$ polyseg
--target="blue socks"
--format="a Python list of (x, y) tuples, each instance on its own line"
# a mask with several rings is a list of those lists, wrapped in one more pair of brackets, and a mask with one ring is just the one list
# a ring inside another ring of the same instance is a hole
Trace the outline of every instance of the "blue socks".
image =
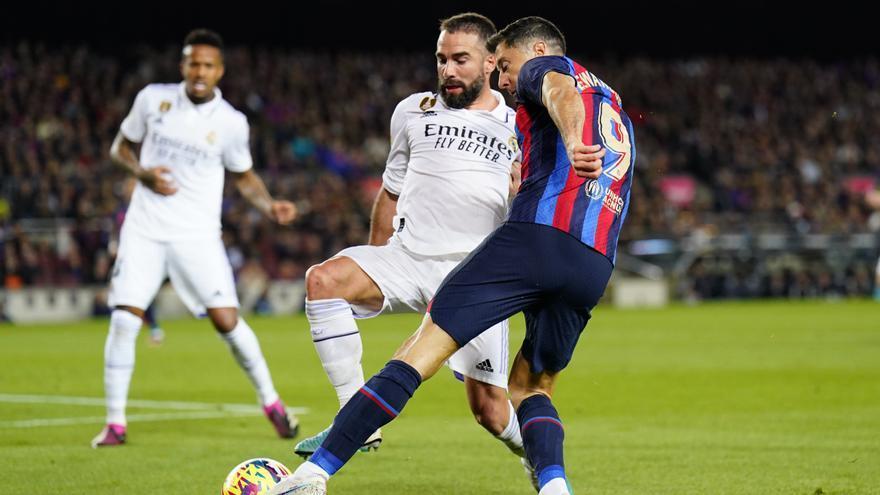
[(421, 377), (418, 371), (403, 361), (392, 360), (360, 389), (338, 413), (330, 432), (322, 444), (308, 460), (317, 465), (332, 475), (346, 463), (363, 444), (366, 439), (378, 429), (395, 419), (421, 383)]
[(539, 394), (524, 400), (517, 411), (523, 442), (528, 460), (534, 468), (537, 474), (540, 488), (555, 478), (565, 478), (563, 455), (563, 446), (564, 434), (563, 427), (556, 410), (548, 397)]

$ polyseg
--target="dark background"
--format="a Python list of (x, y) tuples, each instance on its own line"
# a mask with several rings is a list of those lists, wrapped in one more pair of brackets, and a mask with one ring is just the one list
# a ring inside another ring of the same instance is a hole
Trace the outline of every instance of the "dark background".
[(25, 39), (59, 45), (86, 43), (99, 50), (113, 52), (139, 43), (178, 44), (189, 29), (202, 26), (218, 30), (229, 45), (284, 46), (336, 51), (412, 51), (434, 46), (438, 19), (464, 11), (477, 11), (492, 18), (500, 28), (518, 17), (537, 14), (558, 23), (576, 54), (590, 57), (592, 51), (615, 55), (643, 55), (659, 58), (701, 55), (716, 55), (836, 59), (868, 55), (877, 51), (877, 18), (865, 5), (852, 2), (797, 3), (764, 1), (650, 2), (590, 2), (547, 0), (532, 3), (472, 1), (418, 2), (346, 2), (331, 0), (307, 2), (253, 2), (233, 0), (223, 7), (219, 2), (133, 2), (91, 5), (83, 2), (7, 4), (0, 15), (0, 43)]

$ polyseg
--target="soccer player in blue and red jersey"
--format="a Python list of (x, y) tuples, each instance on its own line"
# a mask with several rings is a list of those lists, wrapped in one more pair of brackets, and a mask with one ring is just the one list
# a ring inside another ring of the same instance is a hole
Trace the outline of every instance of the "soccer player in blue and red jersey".
[(518, 137), (522, 155), (522, 184), (512, 205), (509, 218), (448, 275), (437, 292), (417, 333), (396, 352), (392, 360), (359, 391), (338, 414), (328, 437), (312, 456), (270, 494), (325, 494), (327, 479), (345, 464), (370, 434), (396, 417), (421, 383), (431, 377), (455, 351), (492, 325), (522, 310), (528, 330), (511, 369), (509, 389), (517, 414), (529, 465), (536, 475), (535, 486), (540, 495), (571, 495), (563, 463), (563, 424), (550, 400), (557, 375), (569, 362), (577, 342), (607, 284), (613, 267), (618, 235), (627, 212), (635, 155), (632, 126), (615, 92), (580, 65), (565, 56), (565, 39), (551, 22), (535, 16), (516, 20), (489, 40), (489, 50), (494, 51), (499, 72), (499, 86), (516, 95)]

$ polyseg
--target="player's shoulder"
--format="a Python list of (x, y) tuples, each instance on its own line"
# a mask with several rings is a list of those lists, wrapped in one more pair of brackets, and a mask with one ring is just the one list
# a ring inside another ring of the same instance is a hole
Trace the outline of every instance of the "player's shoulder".
[(438, 99), (436, 94), (429, 91), (423, 92), (413, 93), (399, 102), (397, 106), (397, 110), (408, 112), (419, 113), (430, 111), (439, 105)]
[(217, 108), (222, 117), (227, 123), (227, 125), (240, 128), (241, 127), (248, 128), (248, 123), (247, 117), (244, 113), (237, 109), (230, 103), (226, 100), (221, 98)]
[(152, 83), (145, 86), (139, 93), (149, 98), (167, 98), (176, 96), (178, 91), (178, 85), (171, 83)]
[(493, 89), (491, 91), (493, 95), (498, 100), (500, 105), (502, 105), (504, 110), (506, 113), (507, 119), (505, 120), (515, 119), (516, 114), (516, 110), (508, 105), (504, 97), (500, 92)]

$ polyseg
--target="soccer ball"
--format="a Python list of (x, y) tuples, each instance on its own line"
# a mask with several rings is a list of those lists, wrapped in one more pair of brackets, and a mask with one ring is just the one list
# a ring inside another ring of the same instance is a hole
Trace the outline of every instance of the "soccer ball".
[(280, 462), (267, 458), (254, 458), (241, 463), (231, 470), (223, 484), (221, 495), (264, 495), (283, 478), (290, 475), (290, 470)]

